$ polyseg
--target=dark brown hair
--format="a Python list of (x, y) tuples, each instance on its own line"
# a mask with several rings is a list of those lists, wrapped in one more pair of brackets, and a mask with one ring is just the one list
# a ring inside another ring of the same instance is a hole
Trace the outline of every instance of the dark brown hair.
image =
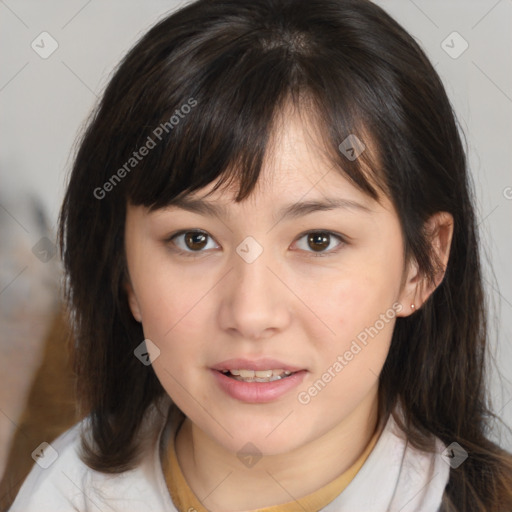
[[(451, 471), (443, 502), (444, 511), (512, 511), (512, 464), (510, 455), (487, 438), (491, 411), (484, 373), (487, 356), (486, 302), (483, 289), (474, 208), (465, 155), (455, 116), (439, 77), (415, 40), (381, 8), (366, 0), (198, 0), (159, 22), (137, 43), (117, 68), (82, 138), (71, 175), (60, 218), (61, 249), (68, 278), (68, 295), (76, 334), (75, 365), (79, 380), (79, 395), (83, 413), (90, 414), (94, 446), (83, 441), (84, 459), (92, 468), (107, 472), (121, 472), (135, 465), (140, 449), (136, 436), (147, 407), (164, 392), (151, 367), (144, 366), (132, 353), (144, 338), (141, 327), (130, 314), (123, 285), (126, 275), (123, 235), (127, 202), (156, 209), (170, 204), (177, 196), (198, 190), (220, 177), (220, 184), (239, 184), (237, 202), (245, 199), (255, 187), (274, 121), (287, 99), (316, 117), (334, 166), (364, 192), (377, 199), (375, 184), (392, 199), (401, 221), (407, 258), (415, 258), (427, 279), (433, 279), (436, 264), (423, 224), (434, 212), (445, 211), (454, 215), (454, 233), (445, 278), (421, 309), (409, 317), (397, 319), (389, 354), (380, 376), (379, 413), (387, 419), (399, 401), (406, 414), (401, 426), (414, 446), (432, 450), (432, 433), (447, 445), (457, 441), (469, 454), (467, 461)], [(339, 144), (351, 133), (375, 147), (351, 162), (338, 149)], [(133, 156), (142, 146), (152, 146), (142, 159)], [(373, 170), (372, 181), (365, 171), (366, 165)]]

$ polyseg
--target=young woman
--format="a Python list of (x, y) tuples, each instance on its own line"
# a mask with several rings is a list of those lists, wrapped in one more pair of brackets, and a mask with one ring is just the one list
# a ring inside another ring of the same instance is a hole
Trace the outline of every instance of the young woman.
[(156, 24), (126, 56), (111, 81), (81, 142), (62, 209), (60, 232), (76, 341), (75, 365), (84, 420), (47, 447), (20, 492), (11, 510), (228, 511), (495, 511), (512, 510), (512, 457), (487, 438), (490, 413), (485, 386), (486, 316), (474, 212), (465, 155), (452, 109), (439, 77), (414, 39), (381, 9), (367, 0), (198, 0)]

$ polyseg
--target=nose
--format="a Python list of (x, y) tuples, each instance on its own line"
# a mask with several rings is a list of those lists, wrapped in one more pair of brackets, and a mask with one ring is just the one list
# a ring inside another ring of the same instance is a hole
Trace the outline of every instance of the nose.
[(228, 275), (224, 281), (220, 304), (219, 317), (221, 328), (242, 339), (248, 339), (255, 340), (268, 338), (283, 330), (289, 325), (291, 316), (290, 311), (292, 293), (288, 290), (279, 277), (279, 272), (264, 251), (255, 261), (249, 263), (235, 253), (233, 257), (234, 268)]

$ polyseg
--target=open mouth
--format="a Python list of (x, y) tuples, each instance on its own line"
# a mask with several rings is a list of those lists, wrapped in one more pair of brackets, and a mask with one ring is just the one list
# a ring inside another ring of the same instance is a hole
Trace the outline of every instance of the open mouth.
[(258, 382), (260, 383), (271, 382), (287, 378), (295, 373), (287, 370), (278, 369), (274, 370), (263, 370), (259, 371), (251, 370), (234, 370), (222, 370), (221, 373), (235, 380), (245, 382)]

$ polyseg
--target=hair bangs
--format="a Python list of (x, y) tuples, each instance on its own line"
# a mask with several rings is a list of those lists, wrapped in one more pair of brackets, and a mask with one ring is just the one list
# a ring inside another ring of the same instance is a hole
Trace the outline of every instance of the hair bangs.
[[(230, 187), (236, 183), (238, 187), (235, 201), (242, 201), (255, 187), (274, 132), (286, 127), (282, 114), (289, 102), (314, 121), (314, 127), (323, 142), (326, 158), (351, 182), (374, 199), (378, 197), (374, 184), (384, 190), (386, 181), (376, 174), (377, 151), (367, 151), (375, 145), (370, 132), (371, 121), (358, 102), (363, 97), (361, 84), (350, 62), (338, 63), (346, 69), (346, 80), (341, 81), (316, 71), (326, 66), (326, 60), (311, 50), (315, 44), (305, 32), (265, 32), (234, 35), (231, 40), (225, 40), (209, 48), (210, 60), (197, 65), (198, 57), (206, 52), (200, 44), (186, 54), (197, 52), (196, 58), (189, 54), (187, 67), (178, 58), (171, 61), (158, 76), (152, 75), (145, 85), (145, 94), (131, 114), (140, 129), (126, 128), (123, 133), (138, 133), (130, 147), (152, 146), (127, 179), (125, 200), (157, 210), (172, 203), (174, 199), (200, 189), (218, 180), (212, 192), (224, 185)], [(148, 108), (147, 102), (158, 98), (161, 104)], [(152, 119), (144, 119), (143, 113), (156, 112)], [(211, 40), (206, 40), (203, 45), (212, 45)]]

